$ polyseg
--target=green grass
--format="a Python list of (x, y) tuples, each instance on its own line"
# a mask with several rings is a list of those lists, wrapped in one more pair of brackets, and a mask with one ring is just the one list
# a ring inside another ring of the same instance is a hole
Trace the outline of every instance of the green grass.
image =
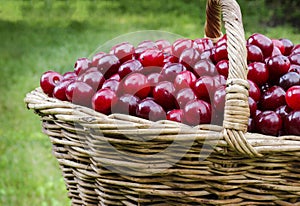
[[(100, 45), (113, 38), (126, 33), (150, 29), (170, 32), (190, 38), (203, 37), (203, 32), (205, 1), (170, 0), (166, 1), (151, 0), (133, 1), (128, 0), (110, 1), (11, 1), (0, 0), (0, 38), (1, 42), (0, 49), (0, 205), (16, 205), (20, 206), (31, 205), (66, 205), (70, 204), (67, 198), (63, 180), (57, 163), (51, 153), (51, 145), (48, 139), (41, 131), (41, 125), (38, 117), (26, 108), (23, 101), (25, 94), (38, 86), (40, 75), (45, 71), (51, 69), (61, 72), (72, 70), (73, 64), (78, 57), (89, 56)], [(300, 34), (295, 33), (291, 27), (267, 28), (258, 25), (259, 17), (250, 12), (248, 7), (254, 8), (253, 0), (245, 8), (244, 21), (247, 36), (254, 32), (262, 32), (271, 37), (277, 38), (282, 37), (290, 38), (295, 43), (300, 43)], [(247, 20), (246, 14), (249, 14), (249, 20)]]

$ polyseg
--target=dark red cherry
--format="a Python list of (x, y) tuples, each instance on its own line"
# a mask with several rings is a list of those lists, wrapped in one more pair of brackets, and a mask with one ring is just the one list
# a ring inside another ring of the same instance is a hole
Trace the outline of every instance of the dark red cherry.
[(91, 61), (90, 63), (90, 60), (87, 58), (81, 58), (77, 59), (77, 60), (74, 66), (74, 71), (76, 74), (77, 75), (78, 75), (85, 72), (88, 68), (89, 69)]
[(211, 100), (211, 98), (214, 92), (214, 82), (213, 77), (207, 76), (203, 76), (199, 78), (198, 78), (195, 83), (193, 87), (193, 90), (198, 98), (205, 101), (210, 102)]
[(118, 73), (117, 73), (113, 75), (108, 79), (114, 80), (121, 81), (121, 79)]
[(275, 49), (275, 47), (279, 49), (280, 53), (280, 54), (284, 54), (285, 50), (285, 48), (283, 44), (283, 42), (278, 39), (272, 39), (272, 40), (274, 47)]
[(196, 48), (200, 54), (201, 53), (204, 52), (206, 50), (213, 48), (214, 45), (213, 44), (212, 40), (208, 38), (197, 38), (199, 39), (195, 39), (194, 42), (196, 44)]
[(91, 100), (93, 96), (95, 93), (95, 91), (91, 86), (84, 82), (78, 81), (74, 81), (68, 85), (65, 91), (66, 96), (69, 101), (75, 104), (82, 105), (82, 106), (91, 107)]
[(210, 104), (202, 100), (194, 99), (196, 100), (189, 101), (184, 108), (183, 112), (183, 116), (184, 122), (185, 122), (190, 125), (209, 124), (211, 121), (211, 116), (212, 116), (211, 112), (211, 108)]
[[(293, 53), (288, 57), (289, 59), (291, 64), (300, 65), (300, 53), (297, 53), (293, 54)], [(299, 48), (300, 50), (300, 47)]]
[(288, 72), (288, 71), (290, 67), (290, 61), (287, 56), (282, 55), (279, 55), (275, 56), (271, 56), (266, 65), (268, 69), (270, 74), (272, 74), (271, 77), (278, 78)]
[(248, 121), (248, 125), (247, 132), (255, 132), (255, 123), (253, 118), (249, 118)]
[(225, 99), (226, 93), (225, 88), (226, 90), (226, 86), (219, 86), (221, 87), (217, 88), (214, 94), (212, 106), (215, 111), (218, 112), (222, 112), (223, 114), (225, 103)]
[(188, 70), (193, 71), (195, 65), (200, 59), (200, 54), (196, 49), (192, 48), (188, 48), (184, 50), (179, 57), (179, 62), (185, 66)]
[(255, 45), (259, 47), (262, 51), (264, 56), (264, 58), (270, 57), (273, 51), (274, 46), (272, 40), (266, 36), (262, 34), (257, 33), (253, 33), (247, 40), (247, 44)]
[(179, 63), (171, 63), (166, 65), (162, 68), (162, 69), (160, 73), (160, 81), (173, 81), (178, 74), (182, 72), (187, 70), (185, 66)]
[(131, 94), (136, 96), (142, 99), (146, 98), (150, 92), (150, 89), (151, 91), (150, 85), (146, 76), (140, 73), (132, 73), (123, 79), (122, 86), (120, 85), (122, 88), (121, 92), (122, 91), (125, 93)]
[(215, 48), (213, 47), (212, 49), (208, 49), (204, 51), (200, 54), (200, 59), (209, 59), (215, 63), (214, 56)]
[(121, 65), (118, 70), (118, 74), (119, 74), (121, 79), (122, 79), (127, 75), (133, 72), (138, 72), (142, 70), (143, 68), (143, 67), (139, 60), (129, 60), (127, 61), (122, 64)]
[(218, 74), (216, 67), (213, 62), (209, 59), (201, 59), (203, 60), (199, 60), (195, 65), (194, 64), (193, 71), (197, 78), (201, 77), (202, 76), (213, 76), (217, 74)]
[(175, 110), (168, 111), (167, 114), (166, 119), (172, 121), (178, 122), (180, 123), (182, 122), (183, 110), (181, 109), (173, 109)]
[(295, 85), (300, 85), (300, 74), (299, 74), (295, 72), (289, 72), (280, 77), (279, 82), (279, 86), (283, 88), (285, 91), (289, 89), (291, 87)]
[(92, 98), (92, 108), (97, 111), (106, 115), (111, 114), (112, 106), (113, 108), (116, 103), (118, 98), (115, 92), (107, 88), (105, 88), (97, 91)]
[(102, 86), (102, 89), (107, 88), (108, 88), (117, 93), (117, 95), (119, 91), (120, 93), (119, 88), (120, 82), (118, 80), (112, 79), (109, 79), (105, 80), (105, 81)]
[(292, 64), (290, 66), (290, 70), (289, 68), (288, 72), (295, 72), (299, 74), (300, 74), (300, 65)]
[(148, 49), (149, 49), (149, 48), (145, 46), (143, 47), (139, 46), (141, 47), (137, 47), (136, 46), (135, 51), (133, 55), (133, 58), (137, 60), (138, 60), (141, 54), (142, 53)]
[(294, 110), (300, 110), (300, 85), (296, 85), (291, 87), (287, 90), (286, 94), (285, 99), (288, 106)]
[(284, 120), (288, 114), (292, 111), (292, 109), (286, 105), (283, 105), (281, 106), (277, 108), (276, 108), (275, 112), (279, 115), (281, 116), (282, 120)]
[(120, 62), (118, 58), (113, 54), (105, 54), (99, 59), (97, 67), (99, 71), (103, 74), (106, 79), (110, 78), (113, 74), (117, 73), (120, 65)]
[(288, 56), (289, 56), (294, 46), (294, 45), (291, 40), (284, 38), (280, 39), (279, 39), (282, 43), (284, 48), (284, 52), (283, 55)]
[(261, 92), (258, 86), (257, 85), (257, 84), (250, 80), (248, 80), (249, 86), (249, 96), (251, 97), (257, 102), (259, 101), (261, 96)]
[(220, 46), (216, 46), (215, 49), (214, 58), (215, 62), (218, 62), (225, 59), (226, 60), (228, 60), (228, 58), (227, 45), (225, 44), (221, 44)]
[(178, 108), (178, 104), (175, 97), (175, 88), (172, 82), (167, 81), (164, 81), (160, 82), (154, 87), (152, 92), (154, 100), (163, 107), (165, 111), (167, 111)]
[(290, 135), (295, 135), (299, 136), (300, 134), (300, 126), (299, 128), (300, 122), (300, 110), (296, 110), (289, 113), (286, 117), (284, 121), (284, 128), (286, 133)]
[(164, 57), (163, 52), (158, 49), (148, 49), (146, 50), (140, 54), (139, 59), (139, 60), (143, 66), (144, 67), (154, 67), (152, 66), (162, 67), (164, 64)]
[(167, 47), (171, 46), (171, 43), (168, 41), (164, 39), (160, 39), (156, 41), (155, 42), (156, 47), (160, 50), (162, 50)]
[(52, 97), (53, 91), (56, 85), (57, 85), (63, 80), (63, 76), (57, 72), (52, 71), (48, 71), (43, 73), (40, 79), (40, 85), (44, 93), (46, 94), (50, 97)]
[(191, 88), (184, 88), (178, 91), (176, 96), (176, 100), (180, 108), (184, 108), (187, 103), (192, 100), (196, 99), (196, 96), (194, 92)]
[(137, 116), (139, 117), (153, 121), (156, 121), (166, 119), (166, 113), (162, 107), (157, 103), (155, 102), (153, 98), (148, 97), (138, 103), (136, 111)]
[(171, 47), (171, 49), (172, 55), (173, 55), (178, 58), (180, 57), (182, 52), (186, 49), (190, 48), (194, 48), (195, 46), (194, 41), (190, 39), (182, 38), (183, 39), (179, 39), (175, 40)]
[(276, 114), (275, 111), (265, 111), (256, 116), (255, 119), (255, 123), (256, 131), (262, 134), (269, 135), (278, 136), (280, 131), (282, 127), (282, 120), (280, 116), (281, 115)]
[(216, 47), (223, 45), (227, 45), (227, 35), (226, 34), (222, 36), (215, 44)]
[(248, 65), (248, 73), (247, 77), (248, 79), (253, 81), (254, 82), (259, 86), (263, 85), (264, 84), (268, 81), (269, 77), (269, 70), (265, 64), (261, 62), (253, 62)]
[(227, 60), (223, 60), (219, 61), (216, 65), (216, 69), (219, 74), (225, 76), (226, 78), (228, 77), (229, 67), (229, 61)]
[(77, 77), (76, 73), (73, 71), (67, 71), (69, 72), (65, 72), (63, 75), (63, 78), (64, 80), (71, 79), (75, 80)]
[(57, 98), (58, 99), (63, 101), (67, 101), (68, 100), (66, 96), (66, 90), (69, 84), (73, 83), (76, 80), (72, 79), (67, 79), (60, 82), (60, 83), (56, 85), (53, 91), (53, 97)]
[(104, 52), (99, 52), (97, 53), (92, 57), (92, 61), (90, 63), (90, 67), (97, 67), (98, 65), (99, 59), (103, 57), (103, 56), (107, 54)]
[(116, 113), (127, 114), (134, 116), (136, 116), (136, 109), (138, 104), (140, 100), (138, 97), (130, 94), (122, 94), (118, 99), (116, 103), (113, 107), (112, 109), (112, 113)]
[(177, 91), (178, 91), (184, 88), (192, 88), (197, 79), (195, 75), (190, 71), (183, 71), (176, 75), (174, 82), (174, 86)]
[(170, 54), (166, 55), (165, 53), (164, 62), (164, 66), (165, 66), (172, 63), (178, 63), (179, 59), (176, 57)]
[(290, 55), (291, 55), (295, 54), (300, 53), (300, 44), (297, 44), (296, 46), (295, 44), (292, 50)]
[(264, 58), (262, 51), (258, 46), (250, 44), (249, 44), (246, 46), (247, 50), (247, 58), (248, 62), (263, 62)]
[(100, 89), (105, 81), (105, 79), (102, 73), (97, 70), (92, 71), (88, 70), (86, 70), (88, 71), (82, 74), (78, 77), (78, 81), (81, 81), (87, 83), (89, 85), (96, 91)]
[(134, 46), (131, 44), (127, 42), (123, 42), (123, 43), (118, 44), (112, 47), (110, 51), (110, 54), (113, 54), (118, 58), (121, 63), (125, 62), (133, 58), (134, 50)]
[(286, 93), (281, 87), (277, 86), (271, 86), (267, 91), (262, 94), (260, 101), (260, 108), (265, 111), (268, 110), (272, 110), (274, 111), (279, 107), (286, 104), (285, 97)]
[(256, 116), (257, 104), (255, 100), (253, 98), (249, 97), (248, 98), (248, 102), (250, 110), (250, 115), (251, 117), (255, 117)]

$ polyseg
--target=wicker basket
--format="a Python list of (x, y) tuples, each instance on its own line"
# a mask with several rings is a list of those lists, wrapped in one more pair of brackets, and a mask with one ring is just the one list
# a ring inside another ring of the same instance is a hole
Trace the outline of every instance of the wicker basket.
[(48, 135), (53, 145), (53, 153), (60, 165), (71, 200), (73, 205), (206, 205), (300, 205), (300, 136), (284, 136), (276, 137), (246, 132), (249, 117), (248, 98), (247, 68), (245, 40), (241, 14), (239, 6), (235, 0), (208, 0), (206, 13), (207, 17), (205, 28), (206, 36), (215, 40), (222, 36), (220, 15), (222, 11), (228, 42), (228, 51), (230, 67), (226, 91), (226, 98), (223, 127), (212, 125), (201, 125), (194, 127), (169, 121), (162, 121), (154, 122), (131, 116), (120, 114), (104, 115), (87, 108), (48, 97), (39, 88), (27, 94), (25, 101), (28, 107), (41, 116), (44, 133)]

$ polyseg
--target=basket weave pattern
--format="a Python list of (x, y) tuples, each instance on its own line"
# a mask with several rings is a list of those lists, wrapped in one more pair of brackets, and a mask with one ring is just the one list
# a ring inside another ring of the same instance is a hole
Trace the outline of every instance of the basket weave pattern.
[(286, 136), (276, 137), (259, 134), (247, 133), (247, 126), (249, 117), (246, 48), (242, 17), (239, 6), (235, 0), (208, 0), (207, 5), (205, 31), (206, 36), (214, 40), (221, 38), (221, 12), (224, 20), (227, 38), (229, 61), (230, 66), (226, 92), (226, 100), (223, 127), (212, 125), (201, 125), (194, 127), (165, 120), (156, 122), (121, 114), (104, 115), (87, 108), (48, 97), (38, 88), (27, 94), (25, 101), (29, 109), (33, 110), (41, 117), (43, 130), (51, 140), (53, 153), (60, 165), (71, 200), (73, 205), (253, 205), (300, 205), (300, 136)]

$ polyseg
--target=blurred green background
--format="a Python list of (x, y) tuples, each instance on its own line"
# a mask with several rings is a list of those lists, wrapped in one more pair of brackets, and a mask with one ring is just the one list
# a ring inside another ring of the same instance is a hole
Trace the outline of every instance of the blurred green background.
[[(76, 58), (89, 56), (98, 46), (113, 38), (126, 33), (150, 29), (175, 33), (188, 38), (202, 37), (205, 18), (205, 0), (143, 0), (79, 1), (73, 0), (59, 1), (49, 0), (37, 1), (33, 0), (11, 1), (0, 0), (0, 205), (7, 206), (40, 205), (38, 206), (55, 205), (63, 206), (70, 204), (57, 162), (52, 155), (50, 141), (41, 131), (41, 124), (39, 118), (31, 112), (27, 110), (23, 101), (25, 95), (39, 85), (40, 75), (45, 71), (52, 69), (63, 73), (72, 70)], [(278, 8), (272, 4), (272, 8), (263, 0), (240, 0), (239, 2), (242, 10), (246, 37), (255, 32), (260, 32), (272, 38), (288, 37), (296, 44), (300, 43), (300, 34), (296, 24), (289, 18), (282, 22), (285, 15), (275, 22), (274, 16), (280, 16), (285, 11), (277, 12)]]

